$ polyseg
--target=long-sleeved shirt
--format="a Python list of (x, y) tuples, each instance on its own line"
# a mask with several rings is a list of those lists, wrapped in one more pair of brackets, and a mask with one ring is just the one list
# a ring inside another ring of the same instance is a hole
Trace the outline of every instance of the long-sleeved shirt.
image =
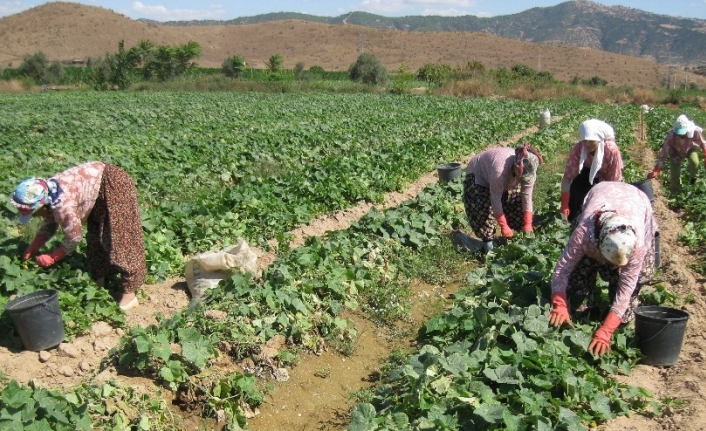
[(551, 282), (552, 292), (565, 292), (568, 286), (569, 277), (579, 262), (586, 256), (602, 264), (611, 265), (600, 252), (597, 237), (595, 215), (599, 212), (612, 211), (629, 220), (636, 236), (636, 244), (625, 266), (619, 267), (619, 283), (615, 299), (611, 305), (611, 311), (622, 317), (629, 305), (632, 294), (636, 287), (647, 253), (653, 252), (653, 240), (658, 228), (649, 199), (634, 186), (620, 182), (601, 182), (592, 188), (587, 195), (581, 217), (554, 269)]
[(105, 163), (101, 162), (88, 162), (68, 169), (50, 178), (58, 183), (61, 191), (57, 197), (57, 201), (51, 203), (51, 213), (45, 219), (37, 234), (50, 238), (56, 234), (58, 227), (62, 229), (64, 236), (62, 246), (67, 254), (73, 253), (83, 236), (82, 226), (90, 214), (99, 195)]
[[(623, 161), (618, 147), (614, 140), (607, 138), (604, 142), (604, 153), (601, 167), (596, 174), (596, 178), (600, 181), (622, 181)], [(584, 141), (579, 141), (573, 147), (569, 155), (561, 183), (561, 192), (569, 192), (571, 184), (585, 166), (590, 168), (593, 162), (594, 154), (588, 153), (583, 166), (579, 166), (580, 160), (581, 150)]]
[(656, 166), (660, 169), (662, 168), (667, 158), (671, 158), (674, 162), (679, 163), (686, 157), (689, 152), (695, 149), (700, 149), (706, 156), (706, 141), (700, 131), (696, 130), (692, 138), (680, 139), (672, 130), (667, 134), (656, 162)]
[(475, 174), (475, 183), (480, 186), (489, 187), (492, 213), (496, 217), (503, 213), (502, 202), (502, 194), (506, 191), (513, 189), (521, 184), (521, 203), (523, 212), (533, 212), (533, 201), (532, 201), (534, 182), (528, 183), (521, 181), (521, 177), (514, 174), (513, 166), (515, 161), (515, 152), (514, 148), (496, 147), (487, 150), (475, 156), (470, 160), (466, 169), (466, 174)]

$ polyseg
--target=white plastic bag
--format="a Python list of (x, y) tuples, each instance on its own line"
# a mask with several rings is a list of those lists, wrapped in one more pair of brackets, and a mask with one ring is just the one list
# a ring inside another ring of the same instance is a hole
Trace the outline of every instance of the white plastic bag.
[(243, 239), (239, 237), (237, 245), (229, 246), (219, 251), (212, 251), (199, 254), (190, 259), (186, 266), (185, 273), (187, 284), (193, 299), (199, 300), (206, 290), (215, 288), (221, 280), (228, 278), (239, 271), (256, 273), (257, 269), (257, 256)]

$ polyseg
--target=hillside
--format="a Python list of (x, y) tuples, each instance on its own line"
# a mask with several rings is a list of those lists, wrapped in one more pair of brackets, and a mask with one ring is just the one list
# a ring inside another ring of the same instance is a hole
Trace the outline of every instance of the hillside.
[(525, 64), (537, 70), (548, 71), (559, 79), (567, 81), (576, 76), (583, 78), (598, 76), (608, 81), (610, 85), (654, 88), (664, 86), (668, 76), (679, 85), (694, 82), (701, 88), (706, 87), (706, 77), (691, 74), (648, 59), (605, 52), (597, 49), (519, 41), (485, 33), (452, 31), (413, 32), (388, 29), (377, 29), (355, 25), (337, 25), (291, 20), (235, 25), (171, 26), (140, 22), (103, 8), (72, 3), (54, 2), (0, 19), (0, 35), (6, 42), (6, 48), (0, 52), (0, 67), (18, 66), (26, 55), (42, 51), (52, 60), (67, 61), (97, 57), (117, 51), (118, 41), (123, 40), (128, 48), (146, 39), (158, 44), (180, 45), (192, 40), (202, 45), (203, 55), (196, 61), (203, 67), (219, 67), (226, 57), (236, 55), (244, 56), (251, 67), (263, 67), (270, 55), (281, 54), (286, 68), (293, 68), (296, 63), (303, 62), (307, 68), (316, 65), (328, 70), (346, 70), (355, 60), (361, 49), (374, 54), (388, 70), (395, 70), (403, 63), (413, 71), (427, 63), (441, 62), (454, 66), (464, 65), (469, 61), (479, 61), (490, 68), (510, 68), (517, 64)]
[(701, 48), (706, 45), (706, 20), (681, 18), (651, 13), (636, 9), (619, 6), (608, 7), (596, 2), (585, 0), (573, 0), (550, 7), (536, 7), (517, 14), (484, 18), (470, 15), (453, 17), (435, 16), (420, 16), (388, 17), (362, 12), (354, 12), (335, 17), (325, 17), (294, 13), (279, 12), (248, 17), (241, 17), (224, 21), (186, 21), (170, 22), (162, 24), (180, 26), (229, 24), (238, 25), (296, 19), (305, 21), (340, 25), (344, 24), (357, 25), (374, 28), (413, 31), (460, 31), (481, 32), (518, 40), (593, 48), (610, 52), (654, 59), (658, 62), (688, 66), (696, 66), (706, 61), (706, 51)]

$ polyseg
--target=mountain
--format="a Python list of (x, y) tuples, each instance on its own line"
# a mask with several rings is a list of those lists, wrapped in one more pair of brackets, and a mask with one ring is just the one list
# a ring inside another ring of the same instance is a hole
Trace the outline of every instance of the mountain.
[[(20, 13), (0, 18), (0, 36), (4, 42), (0, 52), (0, 67), (18, 67), (26, 55), (42, 52), (50, 59), (70, 63), (74, 60), (102, 57), (107, 53), (115, 53), (122, 39), (127, 49), (147, 39), (158, 45), (182, 45), (195, 40), (202, 48), (202, 54), (196, 61), (203, 67), (220, 67), (226, 56), (243, 55), (249, 66), (262, 68), (271, 56), (278, 54), (282, 56), (285, 68), (292, 68), (301, 61), (306, 67), (319, 66), (327, 70), (346, 71), (362, 51), (373, 53), (389, 72), (404, 66), (413, 71), (428, 63), (443, 63), (453, 67), (464, 66), (471, 61), (479, 61), (489, 68), (510, 68), (519, 64), (550, 73), (560, 80), (568, 81), (575, 77), (586, 79), (596, 76), (605, 79), (610, 85), (651, 88), (695, 83), (700, 88), (706, 88), (706, 77), (693, 74), (687, 70), (658, 63), (649, 58), (616, 54), (597, 49), (554, 43), (541, 43), (505, 38), (489, 32), (459, 31), (413, 31), (375, 28), (351, 23), (362, 17), (373, 20), (370, 14), (353, 13), (340, 18), (340, 23), (312, 22), (300, 19), (273, 20), (243, 24), (171, 25), (138, 21), (104, 8), (65, 2), (50, 2)], [(584, 5), (588, 2), (568, 2), (565, 6)], [(292, 18), (288, 15), (273, 14), (273, 16)]]
[(371, 28), (410, 31), (461, 31), (480, 32), (518, 40), (593, 48), (615, 53), (648, 58), (664, 63), (696, 66), (706, 61), (706, 20), (673, 17), (620, 6), (608, 7), (589, 0), (575, 0), (562, 3), (552, 7), (534, 8), (516, 14), (486, 18), (468, 15), (456, 17), (426, 16), (386, 17), (363, 12), (354, 12), (336, 17), (325, 17), (295, 13), (272, 13), (223, 21), (174, 21), (159, 24), (175, 26), (212, 25), (242, 25), (294, 19), (303, 21), (337, 25), (357, 25)]

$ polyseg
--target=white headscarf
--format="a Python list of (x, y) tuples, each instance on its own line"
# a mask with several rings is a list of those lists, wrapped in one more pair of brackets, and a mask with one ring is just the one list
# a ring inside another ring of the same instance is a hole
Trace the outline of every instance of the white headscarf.
[(675, 134), (683, 134), (685, 129), (686, 134), (689, 139), (693, 138), (695, 131), (702, 132), (702, 128), (698, 126), (692, 121), (687, 118), (686, 115), (683, 114), (676, 118), (674, 125), (673, 130)]
[(616, 266), (624, 266), (628, 261), (635, 247), (637, 239), (634, 229), (629, 220), (612, 212), (608, 212), (601, 215), (601, 220), (602, 226), (599, 237), (598, 244), (600, 252), (605, 258)]
[[(594, 155), (593, 161), (589, 173), (589, 183), (593, 184), (596, 174), (602, 166), (605, 142), (607, 140), (614, 140), (615, 136), (613, 128), (603, 121), (596, 119), (591, 119), (583, 122), (580, 126), (580, 140), (583, 141), (585, 140), (598, 141), (599, 143)], [(587, 157), (587, 149), (582, 145), (579, 163), (579, 174)]]

